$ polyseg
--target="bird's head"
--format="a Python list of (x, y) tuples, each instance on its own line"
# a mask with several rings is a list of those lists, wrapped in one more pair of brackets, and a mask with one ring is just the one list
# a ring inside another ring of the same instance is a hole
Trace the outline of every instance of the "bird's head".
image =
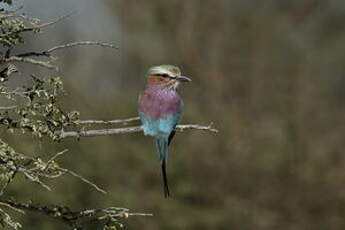
[(158, 66), (154, 66), (149, 69), (147, 74), (148, 84), (151, 85), (158, 85), (167, 86), (165, 87), (176, 89), (181, 82), (189, 82), (192, 80), (189, 78), (181, 75), (181, 71), (180, 70), (177, 66), (171, 65), (160, 65)]

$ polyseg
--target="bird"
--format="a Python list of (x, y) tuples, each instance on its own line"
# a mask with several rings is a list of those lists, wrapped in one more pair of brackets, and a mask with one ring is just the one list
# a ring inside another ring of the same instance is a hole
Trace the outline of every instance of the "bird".
[(175, 134), (176, 125), (180, 122), (183, 112), (183, 103), (177, 91), (177, 90), (181, 82), (191, 82), (190, 78), (181, 75), (181, 71), (178, 66), (170, 65), (159, 65), (149, 68), (146, 75), (147, 82), (145, 90), (139, 94), (138, 107), (139, 116), (141, 121), (144, 134), (154, 137), (158, 151), (161, 168), (163, 183), (164, 194), (165, 198), (170, 197), (166, 168), (168, 157), (168, 148)]

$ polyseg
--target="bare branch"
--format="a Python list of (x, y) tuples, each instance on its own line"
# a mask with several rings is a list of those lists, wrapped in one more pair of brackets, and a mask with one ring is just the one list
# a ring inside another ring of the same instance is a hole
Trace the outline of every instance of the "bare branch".
[(15, 211), (20, 213), (24, 214), (26, 213), (22, 210), (8, 204), (9, 203), (0, 202), (0, 205), (3, 206), (7, 207)]
[(12, 110), (17, 108), (17, 106), (3, 106), (5, 107), (0, 107), (0, 110)]
[(175, 128), (179, 131), (182, 132), (185, 130), (192, 129), (208, 131), (215, 133), (218, 133), (219, 131), (219, 130), (212, 127), (213, 125), (213, 123), (209, 123), (211, 124), (207, 126), (193, 125), (195, 124), (179, 125)]
[(87, 120), (77, 121), (76, 124), (81, 125), (106, 125), (121, 124), (126, 125), (131, 122), (138, 121), (141, 119), (138, 117), (134, 117), (132, 118), (125, 119), (107, 120)]
[(34, 51), (30, 52), (22, 53), (15, 56), (19, 57), (23, 57), (38, 56), (42, 56), (51, 57), (50, 53), (46, 52), (48, 51), (37, 52)]
[(12, 56), (8, 58), (4, 58), (0, 59), (0, 63), (17, 62), (29, 63), (35, 65), (36, 65), (50, 69), (58, 70), (58, 67), (50, 64), (49, 62), (37, 60), (30, 58), (24, 57)]
[(110, 129), (90, 130), (70, 131), (64, 131), (60, 133), (60, 137), (62, 138), (71, 137), (89, 137), (98, 136), (115, 135), (124, 134), (141, 132), (142, 131), (142, 127), (138, 126), (133, 126), (135, 127), (118, 128)]
[(74, 42), (61, 45), (53, 47), (46, 51), (49, 53), (51, 53), (57, 50), (61, 49), (68, 48), (76, 46), (91, 45), (101, 46), (102, 47), (113, 48), (117, 49), (117, 47), (115, 45), (108, 43), (92, 41), (81, 41), (77, 42)]
[[(131, 126), (133, 127), (119, 128), (108, 129), (90, 130), (70, 131), (64, 131), (60, 133), (60, 137), (62, 138), (73, 137), (91, 137), (98, 136), (115, 135), (126, 134), (142, 132), (143, 130), (141, 126)], [(195, 125), (191, 124), (186, 124), (188, 125), (178, 125), (175, 130), (181, 131), (181, 132), (188, 129), (194, 129), (198, 130), (209, 131), (215, 133), (219, 132), (217, 131), (219, 130), (212, 128), (212, 125), (206, 126)]]
[(77, 42), (73, 42), (56, 46), (53, 47), (47, 50), (39, 52), (34, 52), (36, 51), (24, 53), (22, 53), (15, 56), (19, 57), (38, 56), (42, 56), (51, 57), (51, 53), (52, 53), (58, 50), (78, 46), (92, 45), (110, 48), (114, 48), (117, 49), (117, 47), (115, 45), (108, 43), (93, 41), (79, 41)]

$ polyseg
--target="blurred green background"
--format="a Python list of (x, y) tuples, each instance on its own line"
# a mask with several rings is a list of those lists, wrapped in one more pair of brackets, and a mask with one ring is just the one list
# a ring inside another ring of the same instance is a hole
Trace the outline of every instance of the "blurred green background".
[[(21, 48), (40, 50), (75, 40), (90, 40), (113, 41), (120, 48), (116, 51), (93, 47), (82, 47), (59, 52), (59, 61), (67, 94), (62, 102), (66, 108), (80, 110), (82, 119), (114, 119), (136, 116), (137, 95), (145, 86), (144, 72), (152, 65), (169, 63), (180, 66), (184, 75), (191, 77), (193, 82), (182, 87), (180, 92), (186, 105), (183, 123), (207, 124), (212, 121), (221, 132), (217, 135), (199, 131), (188, 131), (178, 134), (172, 145), (168, 168), (172, 197), (165, 200), (162, 191), (159, 164), (153, 140), (140, 134), (63, 140), (59, 143), (44, 142), (39, 144), (29, 136), (14, 139), (2, 130), (0, 134), (21, 152), (42, 154), (58, 152), (67, 147), (70, 151), (60, 162), (106, 189), (109, 195), (102, 195), (74, 178), (66, 177), (50, 183), (55, 190), (49, 193), (23, 179), (11, 184), (9, 192), (19, 198), (71, 206), (77, 208), (117, 206), (127, 207), (134, 211), (152, 213), (154, 217), (132, 217), (125, 221), (126, 229), (191, 229), (292, 230), (345, 229), (345, 67), (345, 2), (341, 0), (289, 0), (273, 1), (237, 0), (189, 1), (140, 0), (72, 0), (55, 1), (37, 0), (23, 2), (24, 12), (47, 21), (76, 10), (76, 15), (47, 30)], [(27, 229), (63, 229), (63, 225), (52, 220), (28, 214), (17, 216)], [(33, 70), (24, 65), (23, 73)], [(46, 73), (41, 69), (35, 67), (34, 72)]]

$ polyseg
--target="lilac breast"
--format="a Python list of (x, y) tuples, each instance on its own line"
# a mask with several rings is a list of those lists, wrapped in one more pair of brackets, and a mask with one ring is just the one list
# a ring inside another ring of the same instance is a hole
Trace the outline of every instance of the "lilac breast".
[(150, 87), (145, 90), (139, 97), (139, 111), (145, 114), (148, 118), (153, 119), (157, 119), (164, 118), (172, 114), (179, 113), (181, 110), (182, 103), (179, 96), (176, 91), (177, 90), (159, 87)]

